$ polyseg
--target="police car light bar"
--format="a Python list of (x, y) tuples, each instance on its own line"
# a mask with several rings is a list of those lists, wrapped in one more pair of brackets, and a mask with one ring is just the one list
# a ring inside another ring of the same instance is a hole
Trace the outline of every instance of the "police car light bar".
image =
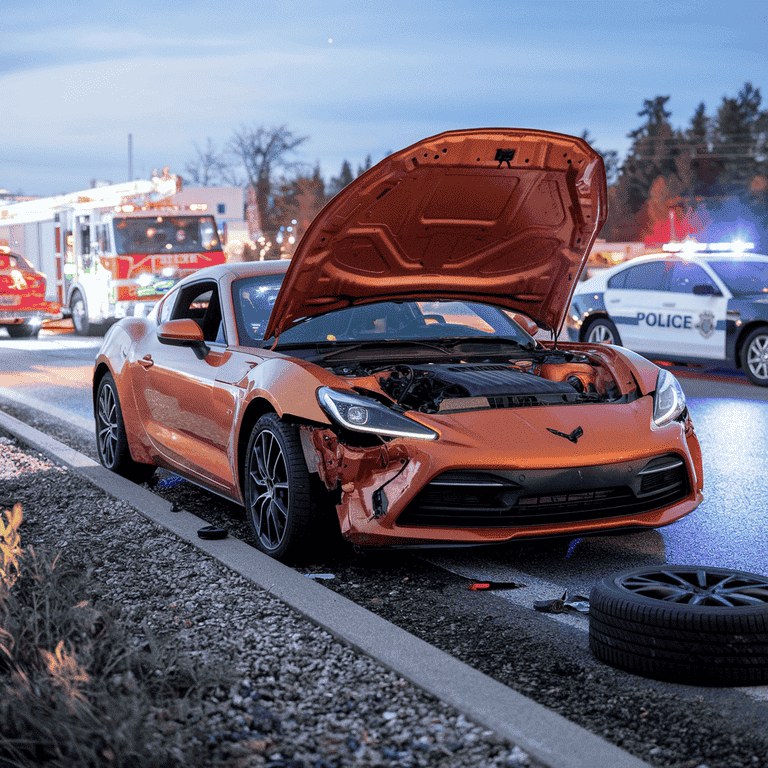
[(754, 248), (754, 243), (741, 241), (714, 243), (700, 243), (690, 240), (680, 242), (675, 242), (667, 243), (662, 246), (662, 250), (666, 252), (676, 253), (727, 252), (740, 253)]

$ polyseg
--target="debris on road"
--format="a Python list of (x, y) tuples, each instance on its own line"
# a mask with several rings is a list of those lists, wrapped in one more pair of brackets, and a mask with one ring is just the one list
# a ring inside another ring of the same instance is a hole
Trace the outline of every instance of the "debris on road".
[(468, 585), (468, 589), (473, 591), (492, 590), (504, 590), (520, 588), (526, 586), (515, 582), (502, 582), (490, 581), (488, 582), (475, 582)]
[(569, 596), (567, 589), (560, 598), (538, 601), (534, 602), (534, 608), (536, 611), (550, 613), (562, 613), (570, 609), (576, 610), (577, 612), (589, 614), (589, 599), (585, 596), (577, 594)]

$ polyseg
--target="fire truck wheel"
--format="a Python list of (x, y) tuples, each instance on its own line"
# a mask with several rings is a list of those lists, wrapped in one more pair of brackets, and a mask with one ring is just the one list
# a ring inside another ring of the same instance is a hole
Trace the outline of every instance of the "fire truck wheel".
[(94, 323), (89, 320), (87, 306), (85, 299), (80, 291), (75, 291), (72, 296), (70, 303), (71, 316), (76, 333), (81, 336), (90, 336), (103, 335), (107, 327), (107, 323)]
[(71, 297), (70, 304), (71, 315), (74, 328), (77, 334), (83, 336), (88, 336), (90, 333), (90, 324), (88, 316), (87, 306), (84, 298), (79, 291), (75, 291)]
[(10, 325), (6, 326), (8, 333), (11, 338), (30, 338), (37, 337), (41, 327), (26, 323), (17, 325)]

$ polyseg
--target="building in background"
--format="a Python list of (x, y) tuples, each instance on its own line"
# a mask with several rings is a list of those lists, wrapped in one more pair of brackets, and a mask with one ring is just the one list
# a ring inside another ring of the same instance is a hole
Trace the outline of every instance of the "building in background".
[(248, 226), (245, 219), (245, 197), (243, 189), (235, 187), (187, 187), (173, 195), (172, 199), (174, 203), (184, 207), (194, 205), (206, 205), (205, 212), (214, 216), (219, 229), (220, 238), (226, 244), (239, 241), (245, 243), (248, 239)]

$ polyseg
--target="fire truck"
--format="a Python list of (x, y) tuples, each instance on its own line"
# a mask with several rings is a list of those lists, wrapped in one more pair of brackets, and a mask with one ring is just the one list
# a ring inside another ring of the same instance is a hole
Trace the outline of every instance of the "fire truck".
[(174, 203), (174, 196), (181, 191), (181, 179), (165, 170), (150, 179), (100, 187), (66, 195), (8, 204), (0, 209), (0, 241), (6, 241), (11, 250), (21, 255), (48, 277), (46, 299), (61, 305), (64, 316), (71, 316), (75, 331), (81, 335), (101, 334), (111, 322), (126, 316), (143, 316), (149, 313), (162, 295), (181, 278), (203, 267), (223, 263), (225, 256), (213, 216), (205, 213), (205, 205), (182, 206)]

